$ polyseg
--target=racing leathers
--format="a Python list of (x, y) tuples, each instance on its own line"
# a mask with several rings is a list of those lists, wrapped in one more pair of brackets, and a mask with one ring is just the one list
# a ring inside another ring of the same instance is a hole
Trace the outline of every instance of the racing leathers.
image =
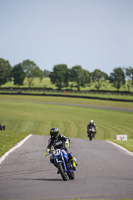
[(93, 126), (96, 134), (96, 125), (95, 124), (90, 122), (87, 126), (87, 133), (89, 133), (89, 130), (93, 128)]
[[(67, 148), (65, 144), (70, 140), (67, 138), (62, 134), (58, 134), (58, 136), (54, 138), (52, 136), (48, 141), (48, 145), (46, 150), (46, 154), (51, 152), (51, 148), (54, 147), (55, 151), (57, 149), (63, 149), (67, 152), (69, 159), (70, 162), (72, 162), (73, 168), (75, 171), (76, 169), (76, 165), (74, 160), (73, 159), (73, 155), (70, 151), (69, 148)], [(54, 164), (54, 159), (53, 154), (50, 158), (50, 162)]]

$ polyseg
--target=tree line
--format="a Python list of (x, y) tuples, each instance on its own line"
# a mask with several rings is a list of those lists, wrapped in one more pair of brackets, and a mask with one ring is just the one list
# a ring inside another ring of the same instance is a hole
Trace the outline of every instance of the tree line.
[(93, 72), (89, 72), (89, 71), (82, 68), (82, 66), (78, 65), (71, 67), (73, 68), (68, 68), (66, 64), (60, 64), (56, 65), (53, 67), (53, 71), (51, 72), (47, 70), (42, 70), (38, 67), (34, 61), (26, 60), (14, 66), (10, 65), (9, 61), (6, 60), (2, 58), (0, 58), (0, 86), (5, 84), (5, 83), (9, 81), (13, 81), (15, 86), (16, 85), (20, 86), (24, 84), (24, 79), (27, 78), (28, 82), (28, 86), (31, 87), (33, 82), (34, 78), (39, 77), (40, 81), (45, 77), (49, 77), (53, 85), (54, 84), (60, 90), (65, 87), (68, 87), (71, 82), (71, 87), (77, 87), (77, 90), (80, 91), (80, 87), (84, 87), (88, 84), (95, 83), (95, 88), (99, 91), (103, 84), (107, 80), (119, 91), (122, 85), (124, 86), (126, 82), (128, 88), (128, 92), (133, 84), (133, 68), (132, 66), (126, 67), (128, 68), (122, 67), (118, 67), (113, 69), (113, 72), (109, 75), (102, 71), (96, 68)]

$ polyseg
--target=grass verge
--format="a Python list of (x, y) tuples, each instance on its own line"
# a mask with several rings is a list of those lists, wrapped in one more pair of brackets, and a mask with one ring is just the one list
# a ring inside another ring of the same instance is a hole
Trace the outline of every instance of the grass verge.
[(111, 140), (109, 140), (119, 145), (132, 152), (133, 152), (133, 140), (132, 139), (125, 141)]
[(0, 157), (13, 146), (29, 134), (44, 135), (49, 135), (49, 131), (51, 127), (57, 126), (60, 130), (60, 132), (68, 137), (77, 138), (82, 138), (87, 139), (86, 128), (88, 122), (92, 119), (95, 121), (97, 128), (96, 140), (115, 140), (117, 134), (127, 134), (129, 140), (127, 143), (123, 143), (124, 147), (129, 148), (132, 152), (133, 146), (133, 122), (133, 112), (110, 110), (92, 108), (84, 107), (66, 106), (60, 105), (52, 105), (46, 104), (46, 102), (63, 103), (75, 104), (88, 105), (93, 105), (111, 107), (133, 108), (132, 103), (123, 103), (115, 104), (119, 102), (107, 102), (95, 100), (96, 101), (91, 100), (81, 99), (66, 98), (54, 97), (56, 98), (47, 97), (19, 96), (5, 95), (0, 95), (0, 124), (5, 125), (7, 130), (3, 131), (0, 131)]

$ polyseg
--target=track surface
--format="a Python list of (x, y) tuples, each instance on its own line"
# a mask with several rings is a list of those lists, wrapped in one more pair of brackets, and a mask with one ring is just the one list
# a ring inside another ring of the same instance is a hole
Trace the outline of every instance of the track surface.
[(47, 144), (48, 136), (40, 136), (34, 135), (27, 140), (24, 144), (13, 152), (4, 160), (0, 166), (0, 199), (50, 199), (93, 198), (114, 199), (133, 198), (133, 157), (127, 154), (118, 148), (111, 144), (105, 141), (100, 141), (96, 140), (90, 141), (86, 139), (71, 139), (71, 149), (73, 153), (77, 158), (79, 165), (75, 174), (75, 180), (69, 180), (65, 182), (61, 178), (60, 174), (56, 174), (56, 169), (49, 161), (49, 155), (44, 160), (45, 151)]

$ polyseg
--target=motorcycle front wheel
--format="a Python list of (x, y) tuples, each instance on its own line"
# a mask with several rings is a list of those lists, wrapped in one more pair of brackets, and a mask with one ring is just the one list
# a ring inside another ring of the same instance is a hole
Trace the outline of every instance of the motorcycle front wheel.
[(92, 140), (92, 136), (89, 137), (90, 141)]
[(75, 175), (73, 169), (71, 173), (70, 171), (68, 174), (69, 179), (73, 180), (75, 177)]
[(88, 137), (89, 137), (90, 141), (91, 141), (94, 136), (92, 132)]
[(66, 181), (67, 181), (68, 177), (67, 178), (67, 174), (64, 170), (61, 162), (59, 162), (58, 165), (58, 169), (61, 175), (63, 180)]

